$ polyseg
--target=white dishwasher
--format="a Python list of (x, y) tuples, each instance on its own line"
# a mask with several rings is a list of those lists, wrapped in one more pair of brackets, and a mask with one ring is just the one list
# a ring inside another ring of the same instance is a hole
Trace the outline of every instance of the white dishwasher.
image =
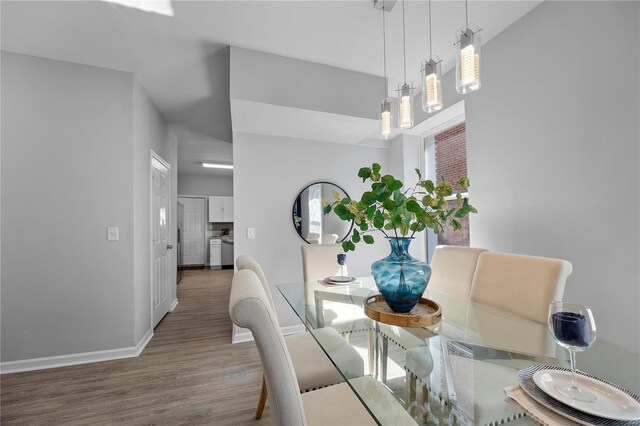
[(210, 249), (210, 259), (209, 263), (211, 269), (220, 269), (222, 265), (222, 238), (211, 238), (209, 247)]

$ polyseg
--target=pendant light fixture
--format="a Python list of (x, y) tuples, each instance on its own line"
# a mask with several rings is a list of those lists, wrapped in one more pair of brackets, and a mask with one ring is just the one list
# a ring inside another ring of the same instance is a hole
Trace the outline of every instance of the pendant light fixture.
[(468, 20), (468, 0), (465, 0), (465, 6), (466, 24), (464, 28), (458, 31), (456, 38), (456, 44), (458, 44), (458, 50), (456, 62), (456, 89), (459, 93), (464, 94), (478, 90), (480, 87), (480, 47), (481, 43), (480, 38), (479, 31), (474, 31), (470, 28)]
[(404, 70), (404, 82), (398, 85), (398, 126), (402, 129), (408, 129), (412, 127), (414, 123), (413, 110), (413, 92), (414, 88), (412, 82), (407, 83), (406, 74), (406, 46), (405, 23), (405, 0), (402, 0), (403, 24), (403, 48)]
[(421, 70), (422, 74), (422, 108), (427, 113), (432, 113), (441, 110), (443, 106), (442, 98), (441, 77), (441, 61), (439, 57), (432, 55), (432, 25), (431, 0), (428, 1), (429, 17), (429, 58), (423, 62)]
[(383, 0), (382, 4), (383, 48), (383, 58), (384, 80), (384, 98), (381, 103), (379, 122), (380, 120), (380, 131), (383, 139), (390, 139), (393, 135), (393, 121), (391, 105), (391, 101), (388, 96), (388, 85), (386, 67), (386, 28), (385, 13), (386, 13), (384, 0)]

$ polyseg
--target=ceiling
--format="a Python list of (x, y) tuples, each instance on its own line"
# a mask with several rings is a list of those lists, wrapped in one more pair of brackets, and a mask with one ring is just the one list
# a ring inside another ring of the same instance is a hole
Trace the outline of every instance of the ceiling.
[[(172, 16), (137, 9), (103, 1), (1, 1), (1, 37), (3, 50), (119, 70), (134, 73), (158, 109), (175, 131), (179, 140), (179, 172), (216, 174), (182, 158), (230, 161), (232, 130), (229, 102), (229, 45), (236, 46), (382, 76), (382, 12), (373, 8), (370, 0), (348, 1), (196, 1), (158, 0), (150, 2), (172, 10)], [(469, 20), (483, 28), (481, 35), (484, 43), (506, 28), (541, 2), (540, 1), (469, 1)], [(443, 72), (454, 67), (454, 34), (464, 23), (464, 1), (434, 1), (432, 5), (433, 21), (433, 53), (443, 58)], [(419, 62), (428, 55), (427, 1), (408, 0), (405, 5), (407, 78), (419, 86)], [(387, 16), (387, 60), (390, 94), (403, 77), (402, 20), (402, 3), (398, 2)]]

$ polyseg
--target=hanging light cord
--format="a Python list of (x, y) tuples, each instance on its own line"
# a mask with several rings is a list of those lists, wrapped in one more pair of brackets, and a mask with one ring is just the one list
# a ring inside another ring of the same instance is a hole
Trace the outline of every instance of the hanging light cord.
[(405, 23), (405, 0), (402, 0), (403, 12), (403, 48), (404, 68), (404, 83), (406, 84), (406, 44)]
[(432, 33), (431, 6), (431, 0), (428, 1), (429, 22), (429, 43), (430, 61), (432, 58)]
[(385, 101), (388, 97), (387, 73), (386, 68), (386, 35), (385, 12), (385, 5), (384, 0), (383, 1), (382, 19), (383, 25), (383, 58), (384, 80), (384, 85)]
[(469, 26), (468, 19), (468, 0), (465, 0), (465, 10), (466, 24), (466, 28), (470, 27)]

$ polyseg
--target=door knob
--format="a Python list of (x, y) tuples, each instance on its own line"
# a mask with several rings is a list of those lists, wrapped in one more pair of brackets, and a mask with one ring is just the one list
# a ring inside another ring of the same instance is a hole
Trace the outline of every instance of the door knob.
[(171, 244), (167, 244), (167, 249), (173, 249), (173, 245)]

